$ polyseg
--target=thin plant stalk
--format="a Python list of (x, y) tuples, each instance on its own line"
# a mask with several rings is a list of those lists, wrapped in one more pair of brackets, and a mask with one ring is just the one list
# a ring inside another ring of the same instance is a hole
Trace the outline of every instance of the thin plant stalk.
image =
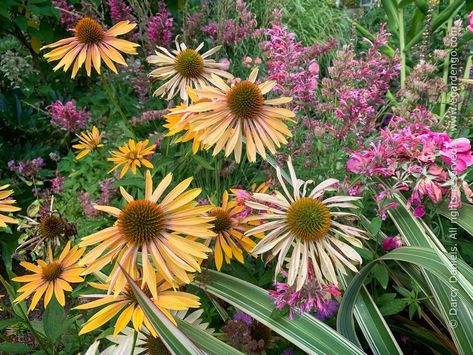
[(398, 22), (399, 32), (400, 56), (401, 58), (401, 72), (400, 74), (401, 88), (405, 88), (406, 70), (406, 64), (405, 43), (405, 39), (404, 18), (404, 12), (403, 8), (399, 8), (398, 18), (399, 24)]
[[(449, 66), (450, 60), (450, 52), (447, 52), (447, 56), (444, 61), (443, 72), (443, 79), (444, 83), (448, 88), (448, 80), (449, 72), (450, 64)], [(440, 103), (441, 103), (440, 108), (440, 117), (443, 121), (443, 117), (446, 113), (447, 99), (448, 92), (444, 92), (441, 96)], [(446, 33), (448, 34), (452, 27), (453, 23), (453, 17), (450, 17), (447, 23), (447, 28)], [(449, 0), (449, 4), (451, 4), (453, 0)]]
[(117, 110), (123, 121), (123, 122), (130, 132), (134, 135), (135, 135), (134, 130), (132, 126), (121, 108), (113, 93), (107, 78), (106, 78), (104, 74), (101, 75), (101, 76), (104, 89), (106, 92), (111, 102), (114, 106), (116, 110)]

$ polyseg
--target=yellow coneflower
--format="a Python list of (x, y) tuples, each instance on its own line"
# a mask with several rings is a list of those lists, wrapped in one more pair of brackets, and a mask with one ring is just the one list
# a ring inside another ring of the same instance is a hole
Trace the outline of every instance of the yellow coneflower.
[(48, 247), (49, 260), (49, 264), (42, 260), (38, 259), (36, 265), (28, 262), (19, 263), (26, 269), (33, 272), (33, 274), (13, 278), (13, 281), (28, 283), (17, 290), (22, 294), (14, 300), (17, 304), (27, 298), (34, 293), (29, 310), (33, 310), (36, 306), (38, 302), (44, 294), (44, 307), (46, 308), (54, 294), (61, 307), (65, 305), (65, 298), (64, 291), (69, 292), (73, 290), (69, 283), (77, 283), (85, 280), (80, 276), (85, 269), (77, 264), (85, 249), (80, 249), (75, 245), (72, 249), (69, 241), (57, 260), (54, 260), (52, 249)]
[[(5, 190), (11, 185), (7, 184), (0, 186), (0, 212), (15, 212), (21, 210), (21, 208), (12, 205), (16, 203), (16, 200), (8, 198), (13, 194), (13, 190)], [(19, 222), (15, 219), (10, 217), (2, 214), (0, 214), (0, 227), (6, 227), (8, 223), (15, 224)]]
[(215, 256), (215, 263), (217, 270), (221, 269), (224, 259), (227, 264), (230, 264), (232, 258), (237, 259), (240, 263), (244, 263), (243, 253), (242, 249), (248, 252), (252, 250), (256, 244), (253, 240), (243, 234), (249, 229), (248, 224), (244, 224), (242, 219), (239, 215), (246, 207), (242, 205), (238, 205), (236, 201), (228, 201), (228, 193), (226, 190), (223, 195), (221, 207), (213, 207), (210, 211), (208, 215), (215, 218), (212, 222), (213, 227), (212, 230), (216, 233), (214, 250)]
[(115, 166), (108, 172), (111, 173), (123, 165), (120, 175), (121, 179), (131, 167), (132, 174), (136, 174), (136, 168), (142, 165), (148, 168), (153, 168), (153, 165), (146, 157), (153, 154), (156, 145), (147, 146), (149, 142), (149, 140), (140, 141), (135, 144), (135, 141), (133, 139), (129, 139), (129, 143), (119, 147), (119, 151), (112, 151), (112, 158), (109, 158), (106, 160), (114, 162)]
[(75, 149), (82, 150), (76, 155), (76, 159), (80, 159), (84, 157), (92, 151), (100, 147), (104, 147), (104, 144), (101, 144), (102, 135), (98, 129), (94, 125), (91, 132), (86, 131), (77, 136), (79, 139), (79, 143), (72, 146)]
[[(151, 174), (148, 170), (145, 175), (145, 190), (144, 199), (135, 199), (124, 189), (120, 187), (121, 193), (127, 202), (123, 209), (107, 206), (93, 206), (98, 210), (108, 213), (118, 219), (112, 226), (82, 239), (80, 246), (88, 246), (97, 244), (97, 246), (85, 255), (81, 262), (89, 266), (86, 272), (92, 272), (98, 270), (112, 261), (116, 262), (110, 276), (111, 287), (117, 292), (122, 291), (126, 284), (126, 280), (118, 265), (119, 264), (134, 278), (141, 274), (143, 280), (155, 297), (156, 283), (155, 271), (158, 271), (169, 283), (178, 282), (187, 283), (192, 282), (187, 274), (201, 270), (198, 259), (205, 259), (210, 249), (200, 242), (190, 240), (183, 236), (190, 236), (206, 239), (215, 235), (211, 230), (210, 218), (202, 215), (209, 210), (209, 206), (197, 206), (195, 199), (200, 193), (202, 189), (191, 189), (186, 192), (193, 178), (189, 178), (180, 183), (163, 198), (163, 193), (169, 186), (172, 180), (172, 174), (168, 174), (153, 191)], [(141, 255), (141, 264), (137, 261)]]
[(176, 50), (172, 50), (173, 54), (163, 47), (157, 47), (161, 52), (156, 51), (156, 55), (152, 55), (147, 58), (149, 63), (160, 66), (149, 74), (150, 77), (160, 80), (168, 80), (154, 92), (154, 95), (164, 97), (167, 93), (167, 100), (170, 100), (179, 93), (181, 98), (184, 102), (188, 102), (188, 94), (185, 88), (188, 86), (192, 88), (200, 87), (215, 82), (211, 75), (232, 79), (232, 75), (221, 69), (224, 65), (207, 58), (219, 50), (222, 46), (218, 46), (200, 55), (199, 52), (203, 47), (203, 42), (195, 49), (187, 48), (184, 43), (178, 43), (176, 39)]
[[(175, 143), (193, 141), (192, 147), (192, 151), (195, 155), (203, 146), (199, 140), (199, 138), (203, 132), (191, 130), (189, 123), (194, 113), (182, 111), (188, 106), (184, 103), (183, 103), (170, 110), (169, 114), (163, 116), (166, 120), (167, 123), (162, 126), (166, 128), (170, 131), (165, 136), (172, 136), (184, 131), (184, 134), (177, 139)], [(190, 99), (195, 103), (204, 102), (208, 102), (211, 100), (205, 99), (200, 100), (188, 86), (186, 89)]]
[(48, 62), (61, 60), (53, 69), (55, 71), (63, 67), (65, 73), (73, 64), (72, 75), (73, 79), (79, 70), (85, 62), (86, 73), (90, 77), (92, 65), (99, 74), (101, 70), (101, 59), (113, 72), (118, 73), (113, 61), (127, 67), (127, 64), (119, 51), (133, 55), (137, 54), (135, 47), (140, 45), (126, 40), (116, 38), (116, 36), (125, 34), (131, 31), (137, 24), (130, 24), (129, 21), (123, 21), (118, 23), (108, 30), (104, 31), (103, 27), (94, 19), (86, 17), (80, 20), (77, 24), (74, 30), (76, 36), (60, 40), (56, 42), (42, 47), (41, 50), (51, 48), (56, 48), (44, 55)]
[[(137, 335), (135, 344), (134, 355), (143, 354), (159, 354), (168, 353), (166, 348), (160, 337), (157, 337), (151, 334), (144, 326)], [(101, 355), (112, 354), (127, 354), (130, 347), (130, 340), (133, 339), (135, 331), (133, 328), (127, 327), (115, 336), (107, 336), (107, 340), (108, 340), (115, 344), (107, 348)], [(209, 323), (204, 323), (200, 317), (203, 315), (203, 309), (201, 309), (188, 314), (188, 310), (176, 311), (171, 312), (174, 318), (180, 319), (209, 334), (213, 334), (215, 330), (213, 328), (209, 328)]]
[(288, 163), (293, 191), (291, 195), (282, 177), (280, 169), (277, 167), (277, 176), (285, 195), (277, 191), (275, 195), (257, 193), (253, 194), (253, 200), (245, 203), (254, 210), (265, 211), (260, 214), (249, 217), (248, 220), (263, 220), (262, 224), (248, 231), (246, 235), (251, 235), (256, 233), (269, 232), (256, 246), (252, 251), (255, 255), (271, 251), (272, 256), (278, 256), (278, 262), (275, 271), (275, 275), (279, 274), (287, 257), (288, 281), (289, 286), (296, 283), (296, 288), (300, 289), (304, 284), (307, 278), (309, 263), (313, 266), (317, 281), (338, 285), (336, 270), (345, 273), (345, 267), (357, 272), (355, 264), (363, 262), (360, 256), (349, 244), (362, 248), (362, 244), (359, 238), (366, 238), (363, 231), (350, 225), (340, 223), (344, 219), (356, 219), (356, 215), (342, 210), (358, 208), (351, 202), (361, 199), (359, 197), (341, 196), (323, 197), (326, 191), (335, 191), (339, 180), (331, 179), (325, 180), (309, 192), (308, 183), (297, 179), (290, 159)]
[(275, 155), (277, 147), (287, 143), (286, 137), (290, 137), (291, 133), (288, 129), (284, 121), (292, 119), (295, 115), (292, 111), (284, 108), (278, 108), (273, 106), (290, 102), (292, 98), (284, 97), (264, 100), (264, 96), (276, 85), (276, 81), (267, 81), (259, 85), (255, 83), (258, 72), (256, 67), (251, 73), (248, 79), (237, 83), (230, 87), (221, 79), (215, 76), (212, 77), (216, 88), (207, 86), (194, 90), (199, 98), (213, 100), (209, 102), (195, 103), (183, 111), (195, 113), (189, 123), (194, 131), (204, 131), (198, 140), (203, 144), (210, 147), (214, 145), (213, 156), (223, 150), (228, 157), (233, 151), (236, 161), (240, 163), (242, 150), (243, 138), (246, 138), (246, 154), (250, 162), (256, 161), (256, 152), (266, 159), (266, 149)]
[[(114, 335), (116, 335), (126, 327), (131, 321), (136, 331), (140, 331), (143, 325), (156, 337), (157, 333), (138, 303), (130, 286), (126, 285), (124, 291), (116, 295), (106, 294), (98, 294), (83, 296), (86, 297), (92, 297), (98, 299), (74, 308), (76, 309), (91, 309), (106, 305), (105, 307), (91, 317), (83, 326), (79, 334), (80, 335), (87, 333), (99, 327), (107, 322), (120, 313), (116, 321), (114, 328)], [(197, 308), (201, 305), (197, 296), (184, 292), (172, 290), (172, 285), (167, 282), (159, 275), (155, 275), (156, 281), (156, 290), (152, 293), (147, 286), (145, 286), (141, 280), (137, 280), (143, 291), (153, 302), (172, 322), (177, 324), (169, 310), (186, 310), (190, 308)], [(110, 285), (90, 282), (93, 287), (104, 291), (109, 289)]]

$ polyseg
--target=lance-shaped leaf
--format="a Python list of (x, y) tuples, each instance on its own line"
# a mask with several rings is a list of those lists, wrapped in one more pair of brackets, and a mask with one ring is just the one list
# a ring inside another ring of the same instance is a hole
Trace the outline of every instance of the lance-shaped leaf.
[(161, 310), (150, 300), (133, 279), (120, 265), (120, 267), (125, 276), (132, 291), (145, 315), (157, 332), (166, 347), (172, 354), (181, 355), (202, 355), (205, 353), (197, 347), (171, 320), (167, 318)]

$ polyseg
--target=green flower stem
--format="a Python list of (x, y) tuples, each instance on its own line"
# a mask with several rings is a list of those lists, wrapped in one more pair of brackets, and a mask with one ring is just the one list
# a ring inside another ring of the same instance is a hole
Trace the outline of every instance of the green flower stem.
[(401, 75), (400, 73), (401, 88), (405, 88), (406, 70), (406, 64), (405, 43), (404, 18), (404, 10), (401, 8), (399, 8), (398, 17), (399, 21), (398, 25), (399, 29), (400, 54), (401, 60)]
[[(22, 321), (24, 322), (34, 337), (38, 342), (39, 345), (44, 352), (48, 355), (50, 354), (48, 348), (41, 337), (34, 329), (27, 315), (20, 304), (17, 308), (21, 314)], [(4, 278), (0, 275), (0, 282), (2, 283), (9, 294), (9, 295), (13, 306), (14, 300), (13, 302), (14, 295), (10, 294), (9, 290), (7, 286), (8, 285), (9, 285)]]
[(135, 133), (133, 128), (130, 122), (124, 113), (119, 104), (112, 91), (108, 78), (106, 78), (104, 74), (101, 75), (103, 87), (107, 94), (111, 102), (120, 115), (123, 121), (123, 122), (130, 132), (135, 136)]

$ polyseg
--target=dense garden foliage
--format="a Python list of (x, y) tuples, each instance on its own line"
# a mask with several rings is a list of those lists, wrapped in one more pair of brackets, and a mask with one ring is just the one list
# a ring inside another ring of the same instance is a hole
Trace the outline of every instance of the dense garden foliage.
[(471, 143), (473, 110), (473, 2), (465, 0), (383, 0), (359, 9), (357, 1), (303, 0), (143, 0), (3, 0), (0, 6), (0, 353), (61, 354), (420, 354), (471, 354), (473, 334), (473, 176)]

